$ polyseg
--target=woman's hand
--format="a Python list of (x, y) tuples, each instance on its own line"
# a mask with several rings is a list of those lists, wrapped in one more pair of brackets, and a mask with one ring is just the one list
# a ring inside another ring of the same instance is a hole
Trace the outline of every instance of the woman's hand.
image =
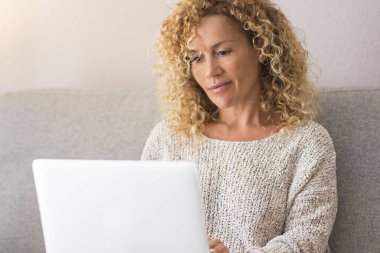
[(213, 239), (209, 238), (208, 242), (210, 250), (210, 252), (217, 253), (229, 253), (229, 251), (226, 247), (221, 241), (217, 239)]

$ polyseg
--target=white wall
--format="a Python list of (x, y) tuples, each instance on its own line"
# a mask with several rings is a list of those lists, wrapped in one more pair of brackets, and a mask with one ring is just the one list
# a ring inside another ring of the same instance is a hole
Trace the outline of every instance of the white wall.
[(160, 22), (169, 12), (170, 2), (153, 0), (147, 1), (122, 0), (0, 0), (0, 92), (39, 87), (91, 87), (102, 86), (111, 89), (127, 85), (148, 86), (154, 83), (153, 77), (151, 73), (152, 53), (154, 41), (158, 33)]
[(380, 0), (366, 0), (362, 1), (354, 0), (295, 0), (291, 1), (287, 0), (275, 0), (291, 21), (294, 26), (301, 29), (306, 35), (306, 47), (311, 55), (310, 60), (315, 71), (319, 75), (318, 85), (326, 87), (353, 86), (380, 86)]
[[(0, 0), (0, 93), (11, 91), (41, 87), (104, 87), (111, 90), (128, 85), (147, 87), (153, 85), (154, 79), (151, 70), (153, 44), (158, 32), (160, 22), (174, 4), (175, 0), (149, 0), (142, 1), (120, 0)], [(379, 0), (367, 0), (363, 1), (351, 0), (342, 1), (338, 0), (276, 0), (295, 26), (303, 30), (306, 36), (306, 45), (312, 57), (311, 61), (319, 76), (318, 85), (326, 87), (347, 86), (372, 86), (380, 84), (380, 6)]]

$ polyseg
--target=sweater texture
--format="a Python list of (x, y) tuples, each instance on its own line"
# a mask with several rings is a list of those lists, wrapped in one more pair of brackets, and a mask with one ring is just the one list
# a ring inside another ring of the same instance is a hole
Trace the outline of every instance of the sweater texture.
[(210, 238), (220, 239), (232, 253), (320, 253), (329, 252), (328, 241), (334, 222), (337, 210), (336, 166), (334, 149), (332, 141), (326, 130), (316, 122), (309, 122), (306, 126), (298, 127), (290, 137), (279, 133), (254, 141), (226, 141), (213, 139), (203, 136), (197, 139), (183, 137), (170, 130), (162, 121), (152, 131), (146, 143), (141, 158), (145, 160), (182, 160), (194, 162), (198, 168), (207, 232)]

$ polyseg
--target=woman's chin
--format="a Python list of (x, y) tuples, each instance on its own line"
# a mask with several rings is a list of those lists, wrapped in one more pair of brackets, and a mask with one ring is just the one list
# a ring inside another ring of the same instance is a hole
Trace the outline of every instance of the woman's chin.
[(219, 100), (217, 101), (211, 101), (217, 106), (218, 110), (221, 110), (229, 108), (234, 105), (232, 103), (232, 102), (228, 100), (222, 100), (224, 101)]

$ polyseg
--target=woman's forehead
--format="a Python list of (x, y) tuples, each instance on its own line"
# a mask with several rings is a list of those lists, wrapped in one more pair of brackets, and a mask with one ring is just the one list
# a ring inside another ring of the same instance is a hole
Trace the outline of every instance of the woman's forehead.
[(238, 40), (243, 36), (245, 36), (241, 26), (235, 22), (224, 16), (218, 15), (208, 16), (202, 18), (198, 26), (194, 28), (193, 33), (193, 37), (189, 40), (187, 45), (189, 50), (197, 50), (201, 47), (213, 48), (227, 42), (232, 42)]

